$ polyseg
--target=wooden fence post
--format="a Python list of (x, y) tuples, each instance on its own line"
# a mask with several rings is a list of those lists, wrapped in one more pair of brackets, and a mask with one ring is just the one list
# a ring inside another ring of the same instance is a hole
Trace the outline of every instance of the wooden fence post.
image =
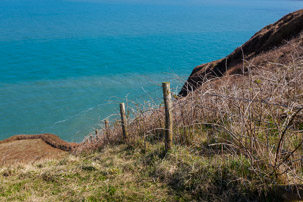
[(105, 132), (107, 141), (109, 142), (109, 121), (108, 120), (104, 120), (105, 128)]
[(162, 82), (163, 91), (163, 95), (165, 107), (165, 150), (167, 151), (171, 149), (172, 147), (173, 128), (173, 124), (172, 107), (171, 94), (170, 87), (170, 83), (168, 82), (164, 82), (163, 84)]
[(123, 134), (123, 138), (126, 140), (128, 136), (127, 125), (127, 120), (125, 110), (125, 105), (124, 103), (120, 103), (120, 107), (121, 121), (122, 128)]

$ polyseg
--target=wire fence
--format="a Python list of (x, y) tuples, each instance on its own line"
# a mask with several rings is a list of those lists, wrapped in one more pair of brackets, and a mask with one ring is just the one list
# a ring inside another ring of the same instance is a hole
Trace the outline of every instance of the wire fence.
[[(125, 98), (126, 107), (125, 116), (128, 120), (121, 124), (118, 103), (116, 99), (117, 112), (113, 116), (108, 127), (102, 122), (111, 118), (109, 117), (102, 120), (100, 127), (84, 140), (83, 145), (91, 148), (113, 143), (124, 142), (122, 126), (127, 125), (127, 142), (129, 143), (143, 140), (143, 146), (155, 142), (164, 140), (165, 148), (169, 150), (168, 137), (172, 134), (172, 143), (177, 144), (183, 144), (198, 147), (205, 145), (217, 152), (216, 148), (233, 153), (241, 153), (251, 159), (252, 164), (256, 162), (265, 162), (276, 171), (282, 169), (281, 173), (291, 170), (294, 177), (298, 169), (290, 169), (290, 165), (296, 168), (302, 168), (303, 140), (302, 108), (303, 94), (299, 86), (303, 86), (300, 79), (288, 79), (299, 75), (285, 75), (295, 73), (293, 69), (289, 74), (286, 70), (282, 73), (272, 72), (262, 72), (252, 75), (248, 75), (245, 85), (237, 85), (233, 80), (206, 82), (198, 89), (192, 92), (188, 92), (186, 97), (178, 97), (179, 88), (171, 89), (172, 106), (167, 105), (162, 87), (157, 87), (149, 91), (142, 89), (144, 93), (132, 99)], [(258, 81), (262, 77), (262, 82)]]
[[(163, 95), (159, 96), (163, 91), (162, 87), (158, 87), (151, 90), (147, 91), (143, 88), (144, 93), (134, 97), (136, 99), (130, 99), (126, 96), (125, 100), (129, 117), (131, 114), (135, 114), (138, 110), (143, 114), (156, 111), (161, 112), (161, 106), (163, 103)], [(234, 100), (240, 101), (246, 103), (253, 103), (264, 104), (274, 106), (287, 108), (292, 107), (292, 109), (299, 110), (303, 108), (302, 106), (290, 106), (290, 104), (279, 103), (275, 103), (269, 102), (270, 98), (266, 99), (254, 99), (239, 97), (235, 97), (227, 95), (218, 94), (212, 93), (207, 93), (207, 92), (202, 95), (205, 97), (215, 97), (223, 99)], [(172, 94), (175, 101), (172, 109), (176, 108), (176, 106), (182, 107), (183, 103), (183, 98), (178, 96), (177, 92), (178, 92), (179, 88), (171, 88)], [(121, 102), (118, 102), (122, 99), (116, 96), (116, 100), (112, 99), (115, 97), (112, 97), (107, 103), (103, 104), (99, 104), (92, 108), (93, 109), (102, 105), (102, 106), (106, 107), (106, 105), (117, 105)], [(100, 122), (107, 120), (112, 120), (112, 122), (119, 121), (120, 114), (117, 109), (117, 113), (112, 114), (100, 120)], [(205, 109), (214, 111), (215, 109), (210, 107), (204, 106), (200, 106)], [(81, 112), (70, 118), (72, 118), (84, 112)], [(188, 103), (188, 99), (184, 102)], [(54, 124), (58, 124), (58, 122)]]
[[(145, 91), (144, 89), (144, 94), (137, 96), (135, 100), (125, 99), (127, 109), (128, 125), (135, 125), (139, 120), (139, 122), (146, 118), (146, 116), (152, 116), (152, 114), (157, 114), (157, 116), (161, 116), (159, 113), (162, 113), (162, 117), (164, 112), (163, 105), (163, 96), (159, 97), (152, 96), (152, 94), (162, 94), (163, 90), (160, 86), (150, 91)], [(254, 99), (239, 97), (235, 97), (226, 95), (211, 93), (205, 92), (207, 93), (203, 93), (203, 98), (209, 99), (206, 97), (213, 97), (228, 100), (236, 100), (247, 104), (252, 103), (263, 104), (278, 107), (290, 108), (290, 107), (294, 110), (299, 110), (303, 109), (302, 106), (291, 106), (290, 104), (276, 103), (269, 102), (270, 98), (266, 99)], [(182, 114), (181, 108), (183, 108), (189, 104), (190, 99), (186, 99), (178, 97), (176, 93), (172, 93), (174, 100), (175, 100), (170, 110), (178, 109), (173, 112), (177, 118), (181, 111), (182, 116), (181, 119), (189, 113), (193, 114), (193, 112), (197, 107), (192, 104), (192, 110), (188, 111)], [(88, 139), (92, 139), (92, 136), (100, 134), (100, 131), (104, 132), (105, 128), (102, 123), (107, 120), (111, 120), (111, 123), (114, 125), (121, 122), (119, 117), (121, 116), (119, 112), (108, 116), (101, 120), (100, 119), (101, 124), (99, 125), (100, 129), (96, 129), (95, 131), (90, 134)], [(199, 105), (199, 109), (200, 108), (206, 111), (218, 113), (220, 111), (210, 105)], [(185, 124), (184, 119), (183, 122), (182, 127), (189, 127), (194, 125), (198, 125), (197, 120), (190, 123)], [(150, 135), (152, 131), (165, 130), (165, 127), (157, 127), (147, 131)], [(180, 120), (175, 118), (176, 125), (180, 125)], [(178, 88), (173, 88), (170, 90), (177, 92)], [(142, 104), (138, 102), (139, 98), (140, 99), (144, 100)], [(210, 117), (210, 113), (207, 114), (202, 117)], [(200, 123), (209, 124), (204, 121), (204, 122), (199, 119)], [(115, 103), (110, 103), (118, 105), (118, 101)], [(190, 97), (194, 97), (197, 95), (187, 96)], [(194, 94), (192, 91), (190, 94)], [(192, 115), (193, 117), (197, 115)], [(215, 101), (218, 102), (218, 100)]]
[[(164, 144), (166, 151), (170, 150), (170, 143), (179, 146), (184, 146), (197, 155), (204, 155), (211, 158), (220, 155), (222, 159), (237, 156), (243, 157), (249, 166), (249, 170), (256, 173), (256, 176), (263, 176), (262, 179), (283, 179), (285, 184), (295, 184), (303, 181), (303, 111), (303, 58), (299, 58), (289, 65), (278, 65), (269, 69), (263, 67), (259, 69), (254, 66), (254, 70), (250, 71), (251, 67), (246, 67), (245, 76), (241, 75), (228, 76), (217, 79), (203, 80), (194, 91), (189, 91), (194, 88), (187, 89), (186, 97), (178, 96), (180, 88), (171, 88), (171, 105), (167, 104), (167, 97), (164, 89), (159, 86), (151, 90), (141, 89), (144, 93), (132, 98), (116, 99), (115, 104), (117, 113), (102, 120), (100, 126), (86, 138), (78, 149), (82, 151), (102, 148), (108, 145), (124, 143), (138, 146), (145, 151), (154, 144)], [(119, 111), (120, 100), (124, 100), (126, 108), (125, 113), (126, 121), (121, 123), (121, 115)], [(127, 137), (123, 139), (123, 125), (127, 125)], [(109, 120), (109, 124), (105, 124), (105, 120)]]

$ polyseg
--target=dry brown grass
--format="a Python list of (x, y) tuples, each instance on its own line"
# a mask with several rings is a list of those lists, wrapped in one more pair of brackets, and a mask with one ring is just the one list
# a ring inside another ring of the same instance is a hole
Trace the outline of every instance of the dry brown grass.
[[(51, 169), (47, 164), (39, 165), (34, 174), (26, 172), (25, 178), (23, 169), (15, 171), (2, 171), (3, 178), (11, 175), (19, 183), (13, 182), (9, 178), (5, 179), (6, 186), (0, 186), (4, 193), (0, 197), (13, 200), (17, 198), (28, 199), (14, 190), (18, 189), (28, 194), (32, 188), (37, 194), (33, 198), (44, 197), (56, 201), (73, 199), (77, 201), (89, 199), (93, 201), (233, 201), (273, 201), (290, 200), (290, 195), (295, 199), (302, 197), (302, 186), (295, 186), (303, 183), (302, 163), (303, 145), (303, 41), (301, 36), (278, 48), (248, 60), (243, 57), (243, 64), (222, 77), (203, 81), (201, 87), (184, 98), (175, 97), (173, 109), (174, 119), (174, 147), (168, 153), (164, 153), (164, 113), (163, 104), (155, 102), (156, 97), (142, 105), (128, 100), (127, 109), (129, 137), (124, 143), (121, 126), (119, 119), (113, 121), (109, 130), (99, 129), (96, 134), (89, 135), (74, 151), (79, 154), (77, 161), (69, 159), (58, 162)], [(21, 184), (31, 180), (44, 185), (43, 190), (34, 183), (25, 188)], [(81, 199), (75, 198), (75, 190), (85, 192)], [(294, 190), (285, 193), (285, 187), (300, 188), (301, 192)], [(52, 195), (44, 193), (45, 188), (49, 191), (57, 190)], [(102, 183), (96, 183), (99, 179)]]
[(64, 156), (79, 145), (75, 143), (69, 143), (64, 141), (57, 136), (52, 134), (40, 134), (38, 135), (19, 135), (13, 136), (7, 139), (0, 141), (0, 166), (16, 164), (25, 163), (32, 163), (44, 159), (60, 158)]
[(36, 135), (16, 135), (4, 140), (2, 140), (1, 139), (0, 144), (7, 143), (13, 141), (31, 139), (40, 139), (46, 143), (47, 144), (55, 148), (62, 149), (60, 150), (66, 151), (70, 151), (79, 145), (76, 143), (72, 143), (66, 142), (58, 137), (58, 136), (51, 134), (38, 134)]
[(85, 201), (92, 202), (105, 202), (109, 201), (122, 202), (131, 201), (144, 202), (153, 202), (174, 201), (174, 196), (170, 192), (169, 187), (155, 179), (147, 177), (146, 172), (146, 168), (138, 160), (138, 156), (142, 157), (139, 151), (133, 151), (126, 145), (121, 145), (116, 147), (109, 147), (104, 149), (102, 153), (96, 153), (88, 155), (75, 156), (69, 155), (59, 159), (45, 160), (31, 164), (3, 167), (0, 168), (0, 201), (6, 202), (10, 201), (14, 202), (19, 201), (34, 202), (60, 202), (64, 201), (69, 202), (81, 202)]
[(19, 140), (11, 141), (6, 143), (0, 144), (0, 166), (4, 166), (23, 163), (33, 163), (40, 160), (45, 159), (61, 158), (67, 155), (69, 153), (68, 152), (55, 148), (49, 145), (42, 140), (40, 139), (28, 139), (26, 140)]
[(127, 108), (129, 136), (126, 143), (123, 140), (120, 120), (112, 121), (110, 129), (106, 131), (102, 128), (85, 139), (76, 149), (77, 157), (70, 156), (65, 160), (32, 165), (36, 167), (32, 172), (22, 168), (3, 168), (0, 174), (0, 178), (4, 183), (0, 187), (0, 198), (13, 200), (62, 201), (125, 201), (280, 201), (291, 197), (300, 198), (297, 190), (285, 191), (285, 187), (297, 188), (285, 185), (302, 184), (302, 167), (303, 113), (302, 109), (303, 103), (303, 54), (302, 44), (290, 42), (288, 47), (294, 50), (286, 54), (287, 61), (279, 64), (270, 53), (262, 55), (268, 63), (257, 63), (257, 59), (243, 62), (244, 74), (226, 76), (219, 79), (205, 81), (200, 89), (190, 93), (186, 98), (175, 98), (173, 107), (174, 121), (174, 146), (170, 152), (165, 153), (163, 141), (164, 131), (164, 115), (163, 104), (152, 101), (140, 105), (128, 100)]
[[(195, 67), (188, 79), (179, 93), (179, 95), (186, 96), (188, 92), (188, 89), (197, 89), (204, 80), (219, 77), (226, 75), (227, 71), (242, 71), (243, 54), (249, 60), (261, 56), (265, 53), (283, 45), (287, 41), (291, 40), (293, 38), (299, 38), (302, 33), (303, 29), (302, 25), (303, 23), (303, 10), (301, 9), (285, 16), (276, 22), (265, 27), (258, 32), (253, 36), (245, 43), (240, 47), (236, 48), (233, 52), (224, 58), (204, 64)], [(281, 50), (282, 55), (288, 53)], [(263, 62), (267, 62), (267, 60), (263, 60)], [(276, 57), (277, 61), (280, 58)], [(281, 60), (280, 63), (284, 63)]]
[[(249, 61), (244, 60), (243, 65), (244, 75), (230, 75), (217, 79), (205, 81), (199, 89), (190, 93), (186, 98), (176, 99), (174, 103), (174, 144), (188, 147), (204, 156), (220, 155), (243, 156), (249, 167), (249, 171), (255, 174), (255, 185), (262, 189), (273, 184), (303, 184), (302, 166), (303, 144), (303, 113), (302, 109), (303, 103), (303, 46), (297, 40), (293, 40), (283, 47), (293, 51), (286, 52), (283, 56), (288, 58), (281, 63), (272, 60), (272, 55), (277, 54), (277, 50), (272, 52), (274, 54), (264, 54), (262, 60), (267, 62), (255, 62), (254, 59)], [(163, 140), (164, 116), (163, 106), (156, 105), (152, 102), (142, 106), (129, 104), (129, 133), (128, 144), (146, 149), (152, 144)], [(89, 136), (80, 146), (77, 151), (90, 151), (102, 148), (106, 144), (116, 144), (122, 141), (121, 127), (118, 120), (113, 123), (108, 135), (104, 130), (99, 130), (98, 134)]]

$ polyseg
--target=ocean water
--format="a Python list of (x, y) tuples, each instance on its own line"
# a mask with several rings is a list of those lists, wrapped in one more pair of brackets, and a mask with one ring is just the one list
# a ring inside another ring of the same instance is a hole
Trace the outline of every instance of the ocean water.
[(190, 0), (186, 1), (176, 0), (107, 0), (0, 0), (0, 140), (19, 133), (21, 134), (53, 133), (68, 141), (80, 141), (98, 125), (100, 121), (111, 114), (118, 114), (118, 103), (127, 99), (142, 102), (151, 98), (161, 98), (161, 81), (172, 81), (174, 89), (180, 87), (196, 65), (222, 58), (249, 39), (253, 34), (266, 25), (274, 22), (287, 13), (303, 8), (303, 1), (280, 0), (264, 1), (248, 0)]

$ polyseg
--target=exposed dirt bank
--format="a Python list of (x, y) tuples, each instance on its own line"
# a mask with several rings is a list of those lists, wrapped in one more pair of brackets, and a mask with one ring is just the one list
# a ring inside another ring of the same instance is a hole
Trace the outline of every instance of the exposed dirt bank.
[(37, 135), (19, 135), (13, 136), (7, 139), (0, 141), (0, 165), (8, 165), (22, 163), (32, 163), (38, 160), (44, 159), (57, 158), (63, 157), (73, 150), (73, 149), (79, 145), (75, 143), (69, 143), (64, 141), (57, 136), (52, 134), (41, 134)]
[[(299, 10), (285, 16), (278, 21), (273, 24), (269, 25), (265, 27), (254, 35), (253, 37), (240, 47), (239, 47), (226, 57), (212, 62), (200, 65), (194, 68), (186, 83), (184, 85), (179, 94), (181, 96), (186, 96), (188, 92), (193, 91), (199, 87), (203, 83), (207, 80), (223, 76), (230, 73), (234, 74), (242, 72), (243, 62), (245, 61), (249, 61), (270, 51), (278, 48), (286, 42), (292, 39), (301, 37), (301, 34), (303, 30), (303, 10)], [(281, 51), (281, 53), (286, 54), (285, 52)]]

